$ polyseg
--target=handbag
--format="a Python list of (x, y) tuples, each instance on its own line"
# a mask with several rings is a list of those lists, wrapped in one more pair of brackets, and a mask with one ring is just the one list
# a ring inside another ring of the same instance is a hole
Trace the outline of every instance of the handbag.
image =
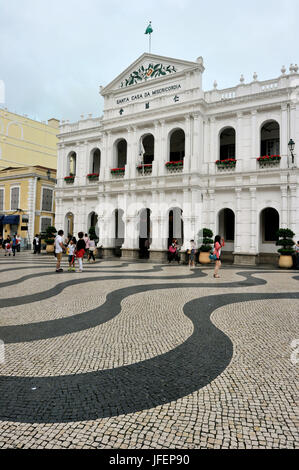
[(209, 256), (209, 259), (213, 260), (217, 260), (217, 256), (211, 252)]

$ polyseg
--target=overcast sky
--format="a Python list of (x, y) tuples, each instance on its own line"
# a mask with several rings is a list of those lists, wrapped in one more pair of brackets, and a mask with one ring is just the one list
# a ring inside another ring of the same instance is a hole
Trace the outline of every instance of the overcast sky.
[(11, 111), (27, 114), (34, 119), (45, 120), (52, 117), (73, 121), (90, 112), (97, 116), (102, 114), (103, 100), (98, 91), (100, 85), (105, 86), (142, 54), (148, 51), (148, 37), (144, 33), (150, 19), (154, 31), (152, 35), (152, 53), (170, 57), (195, 61), (198, 56), (203, 56), (205, 69), (203, 80), (204, 90), (210, 90), (216, 78), (219, 88), (236, 86), (243, 72), (246, 82), (252, 81), (252, 76), (255, 71), (261, 81), (279, 76), (282, 65), (299, 64), (299, 0), (293, 0), (204, 0), (40, 0), (0, 0), (0, 79), (4, 80), (6, 91), (5, 105)]

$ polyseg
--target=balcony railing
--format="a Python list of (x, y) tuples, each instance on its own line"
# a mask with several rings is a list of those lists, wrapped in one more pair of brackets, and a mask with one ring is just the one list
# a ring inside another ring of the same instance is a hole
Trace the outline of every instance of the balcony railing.
[(183, 170), (183, 160), (179, 160), (181, 161), (170, 161), (165, 163), (165, 166), (167, 170), (167, 173), (181, 173)]
[(66, 176), (65, 175), (64, 180), (67, 184), (71, 184), (74, 183), (75, 176), (73, 175), (68, 175), (70, 176)]
[(92, 183), (93, 182), (97, 182), (99, 179), (99, 174), (97, 173), (90, 173), (92, 174), (87, 174), (87, 177), (88, 181)]
[(152, 164), (139, 164), (141, 165), (137, 165), (136, 170), (137, 168), (138, 176), (147, 176), (152, 174)]
[(112, 178), (116, 179), (123, 178), (125, 173), (125, 168), (114, 168), (110, 170)]
[(281, 155), (268, 155), (266, 156), (258, 157), (257, 160), (258, 164), (260, 168), (276, 167), (280, 166)]
[(231, 171), (235, 170), (237, 160), (234, 158), (228, 158), (230, 159), (222, 160), (218, 160), (215, 162), (217, 169), (217, 171)]

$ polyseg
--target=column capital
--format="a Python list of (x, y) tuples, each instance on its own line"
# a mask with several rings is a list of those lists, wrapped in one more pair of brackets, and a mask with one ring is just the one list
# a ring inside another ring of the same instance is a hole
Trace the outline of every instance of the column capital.
[(257, 114), (257, 110), (255, 109), (253, 110), (251, 110), (251, 114), (252, 116), (256, 116)]
[(281, 106), (281, 111), (287, 111), (287, 104), (285, 103), (284, 102)]
[(249, 190), (252, 196), (255, 196), (257, 189), (256, 187), (250, 187)]

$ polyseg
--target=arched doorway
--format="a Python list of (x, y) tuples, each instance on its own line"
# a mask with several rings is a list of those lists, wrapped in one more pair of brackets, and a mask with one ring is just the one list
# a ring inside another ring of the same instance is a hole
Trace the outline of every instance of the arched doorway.
[(74, 217), (73, 213), (69, 212), (70, 213), (67, 213), (65, 217), (64, 230), (64, 236), (66, 237), (73, 236), (74, 234)]
[(218, 234), (225, 239), (225, 245), (222, 249), (223, 259), (227, 261), (233, 261), (233, 257), (235, 234), (235, 215), (233, 211), (229, 208), (225, 208), (220, 210), (218, 216)]
[(260, 244), (263, 245), (269, 244), (274, 245), (277, 240), (276, 233), (279, 228), (279, 214), (277, 210), (273, 208), (269, 207), (262, 210), (260, 214)]
[(260, 152), (261, 152), (260, 156), (275, 155), (280, 155), (280, 128), (277, 122), (273, 120), (269, 120), (262, 125), (261, 129)]
[(168, 217), (168, 243), (167, 247), (168, 249), (172, 242), (175, 238), (177, 241), (178, 245), (183, 245), (184, 241), (184, 227), (182, 213), (184, 212), (178, 207), (174, 207), (169, 210)]
[(170, 135), (169, 148), (169, 161), (180, 161), (184, 159), (185, 153), (185, 132), (181, 129), (177, 129), (173, 131), (172, 131)]
[(114, 252), (115, 256), (121, 257), (121, 248), (124, 242), (125, 232), (125, 225), (123, 220), (124, 212), (122, 209), (116, 209), (114, 212), (114, 229), (115, 245)]
[(220, 140), (219, 159), (222, 160), (226, 160), (231, 158), (235, 159), (236, 154), (235, 145), (235, 140), (236, 136), (235, 129), (231, 127), (226, 127), (228, 128), (223, 129), (220, 134)]
[(147, 209), (143, 209), (140, 211), (139, 222), (139, 258), (142, 259), (148, 259), (149, 257), (149, 250), (151, 242), (151, 227), (150, 214), (151, 212), (149, 208), (145, 208)]
[(99, 238), (99, 234), (98, 217), (97, 213), (93, 212), (91, 212), (88, 216), (88, 225), (87, 230), (90, 237), (92, 239), (98, 240)]

